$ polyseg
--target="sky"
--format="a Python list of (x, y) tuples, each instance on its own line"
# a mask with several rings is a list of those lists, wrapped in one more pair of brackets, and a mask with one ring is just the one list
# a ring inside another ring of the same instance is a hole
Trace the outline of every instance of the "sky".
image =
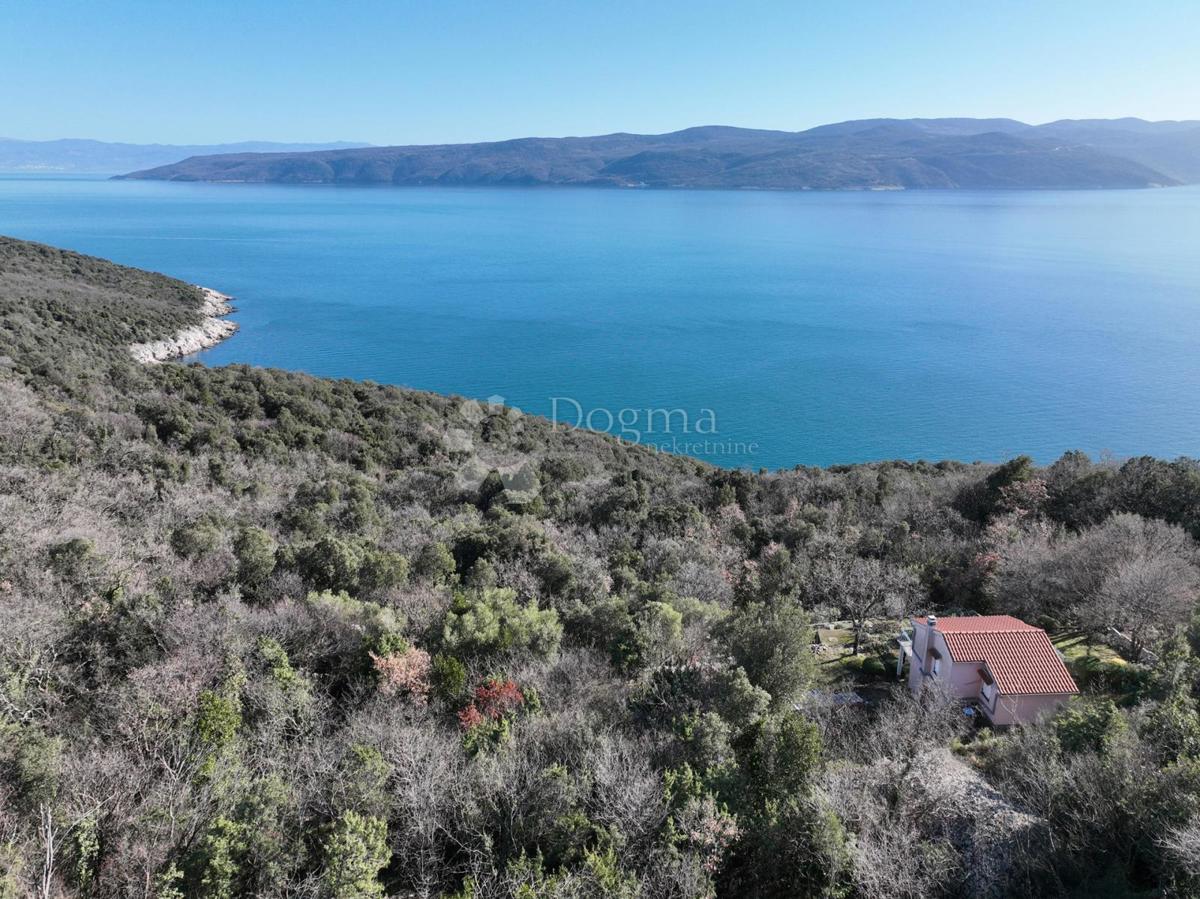
[(908, 0), (660, 0), (585, 2), (566, 0), (277, 0), (155, 0), (5, 0), (0, 15), (0, 137), (30, 139), (77, 137), (146, 143), (214, 143), (244, 140), (317, 141), (349, 140), (383, 144), (453, 142), (627, 131), (653, 134), (706, 123), (797, 130), (824, 123), (866, 117), (1003, 116), (1035, 123), (1062, 118), (1137, 116), (1152, 119), (1200, 118), (1200, 2), (1180, 2)]

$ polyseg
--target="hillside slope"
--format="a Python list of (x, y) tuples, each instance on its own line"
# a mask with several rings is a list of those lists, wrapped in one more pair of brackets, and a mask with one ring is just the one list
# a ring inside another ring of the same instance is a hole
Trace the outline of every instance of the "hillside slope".
[[(712, 467), (460, 398), (243, 366), (137, 365), (127, 344), (160, 338), (196, 321), (204, 299), (186, 283), (62, 250), (8, 239), (0, 242), (0, 897), (431, 897), (695, 899), (754, 896), (1056, 896), (1085, 893), (1097, 876), (1115, 893), (1188, 885), (1192, 811), (1200, 805), (1195, 681), (1200, 632), (1178, 640), (1199, 589), (1200, 465), (1190, 459), (1096, 464), (1075, 453), (1040, 471), (1023, 458), (1001, 466), (901, 462), (756, 474)], [(988, 612), (1055, 623), (1093, 644), (1135, 604), (1137, 636), (1165, 662), (1075, 666), (1096, 697), (1057, 718), (1004, 734), (966, 732), (958, 703), (888, 692), (904, 612)], [(841, 704), (852, 689), (872, 699), (868, 707)]]
[[(123, 176), (136, 179), (301, 183), (354, 183), (408, 185), (576, 185), (622, 187), (782, 189), (995, 188), (1135, 188), (1178, 183), (1195, 173), (1191, 161), (1200, 160), (1200, 148), (1186, 130), (1169, 131), (1152, 127), (1148, 134), (1092, 128), (1076, 139), (1009, 120), (936, 119), (847, 122), (798, 133), (704, 126), (662, 135), (613, 134), (595, 137), (531, 138), (483, 144), (387, 147), (305, 153), (205, 155)], [(1157, 159), (1186, 178), (1176, 178), (1145, 163)], [(1139, 156), (1121, 155), (1133, 145)]]

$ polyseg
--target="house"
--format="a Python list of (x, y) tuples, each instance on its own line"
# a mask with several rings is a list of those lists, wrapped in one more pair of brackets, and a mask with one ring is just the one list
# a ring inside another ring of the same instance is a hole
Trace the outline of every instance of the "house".
[(931, 681), (946, 685), (955, 697), (976, 702), (992, 724), (1001, 725), (1030, 722), (1043, 713), (1050, 712), (1079, 691), (1045, 631), (1027, 624), (1012, 616), (930, 617), (913, 619), (909, 684), (914, 693)]

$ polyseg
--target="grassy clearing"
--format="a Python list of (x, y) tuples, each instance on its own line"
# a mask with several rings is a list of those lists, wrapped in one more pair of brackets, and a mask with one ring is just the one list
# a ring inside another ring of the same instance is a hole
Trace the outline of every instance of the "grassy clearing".
[(1064, 632), (1051, 635), (1052, 644), (1061, 652), (1068, 663), (1074, 662), (1087, 657), (1093, 658), (1100, 662), (1108, 664), (1127, 665), (1128, 663), (1116, 650), (1106, 644), (1093, 641), (1092, 645), (1087, 645), (1085, 636), (1077, 632)]
[(1082, 692), (1086, 694), (1107, 696), (1122, 706), (1129, 707), (1142, 700), (1150, 684), (1149, 669), (1145, 666), (1132, 663), (1111, 646), (1101, 643), (1096, 643), (1089, 647), (1080, 633), (1069, 632), (1052, 635), (1052, 642), (1063, 655), (1068, 668)]
[(863, 635), (858, 655), (853, 654), (853, 630), (848, 622), (833, 622), (827, 627), (818, 628), (817, 633), (821, 648), (818, 666), (819, 686), (830, 687), (849, 684), (864, 686), (892, 682), (895, 678), (895, 666), (898, 648), (894, 640), (899, 631), (899, 621), (881, 619), (869, 623)]

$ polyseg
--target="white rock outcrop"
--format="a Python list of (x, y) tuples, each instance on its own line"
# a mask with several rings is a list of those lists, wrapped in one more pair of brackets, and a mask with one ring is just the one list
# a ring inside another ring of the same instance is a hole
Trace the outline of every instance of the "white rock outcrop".
[(201, 313), (205, 319), (198, 325), (183, 329), (171, 337), (156, 341), (131, 345), (130, 352), (136, 360), (145, 364), (156, 364), (176, 358), (187, 356), (216, 345), (236, 332), (239, 325), (222, 317), (234, 312), (229, 297), (214, 290), (197, 285), (204, 295)]

